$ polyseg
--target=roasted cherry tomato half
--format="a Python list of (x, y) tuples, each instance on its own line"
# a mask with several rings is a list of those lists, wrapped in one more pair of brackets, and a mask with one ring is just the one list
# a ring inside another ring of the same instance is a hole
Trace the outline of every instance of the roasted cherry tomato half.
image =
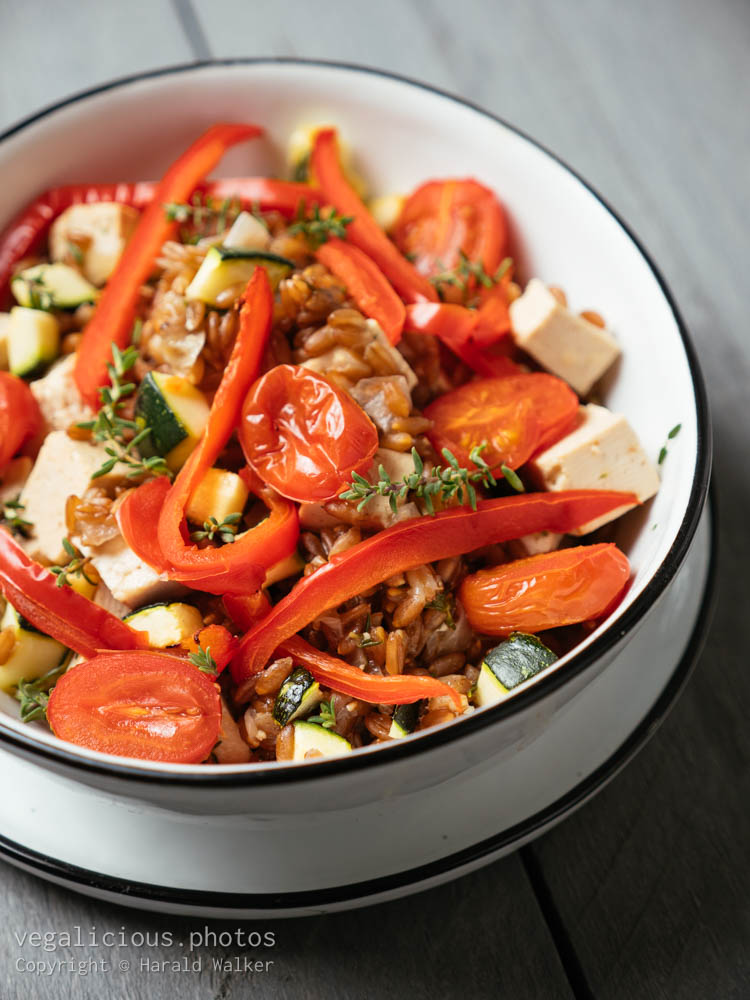
[(0, 472), (26, 441), (38, 432), (42, 424), (42, 419), (38, 404), (28, 385), (19, 378), (6, 372), (0, 372)]
[(459, 596), (471, 627), (481, 634), (499, 636), (516, 631), (532, 633), (597, 618), (611, 607), (626, 585), (630, 574), (628, 558), (612, 542), (593, 545), (577, 547), (534, 556), (480, 571), (465, 578), (461, 586)]
[(239, 432), (242, 448), (249, 464), (263, 481), (285, 497), (302, 502), (322, 502), (337, 496), (351, 479), (352, 471), (363, 472), (369, 468), (378, 443), (377, 429), (361, 408), (343, 391), (315, 372), (292, 365), (279, 365), (262, 376), (252, 387), (245, 400)]
[(573, 424), (578, 408), (578, 398), (561, 379), (543, 373), (525, 373), (494, 378), (480, 379), (468, 383), (438, 398), (425, 411), (425, 416), (434, 422), (428, 436), (438, 452), (447, 447), (466, 466), (472, 449), (486, 441), (482, 456), (491, 468), (497, 469), (504, 464), (514, 469), (525, 463), (539, 448), (557, 439)]
[(430, 180), (415, 190), (405, 203), (393, 233), (395, 242), (404, 255), (413, 261), (418, 271), (430, 277), (452, 270), (459, 264), (461, 250), (472, 262), (481, 262), (488, 276), (494, 275), (505, 253), (507, 240), (507, 228), (503, 209), (493, 192), (473, 179)]
[(206, 759), (219, 738), (221, 715), (219, 691), (213, 681), (185, 659), (162, 653), (139, 651), (103, 653), (71, 669), (60, 679), (50, 695), (47, 716), (53, 731), (60, 739), (90, 749), (119, 756), (178, 763), (198, 763)]

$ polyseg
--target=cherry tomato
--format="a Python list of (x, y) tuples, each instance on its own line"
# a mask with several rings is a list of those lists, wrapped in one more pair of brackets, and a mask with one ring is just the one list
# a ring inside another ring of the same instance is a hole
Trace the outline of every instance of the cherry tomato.
[(262, 376), (252, 387), (245, 400), (239, 432), (242, 448), (249, 464), (261, 479), (283, 496), (302, 502), (321, 502), (335, 497), (350, 480), (353, 471), (362, 472), (369, 468), (378, 443), (377, 429), (361, 408), (344, 392), (315, 372), (291, 365), (279, 365)]
[(6, 372), (0, 372), (0, 472), (26, 441), (38, 432), (42, 424), (42, 416), (37, 402), (28, 385), (19, 378)]
[(544, 373), (523, 373), (499, 377), (474, 380), (438, 398), (425, 410), (425, 416), (434, 422), (428, 434), (433, 445), (439, 452), (447, 446), (465, 466), (472, 449), (484, 442), (488, 443), (481, 455), (491, 468), (497, 469), (503, 464), (515, 469), (525, 463), (538, 448), (559, 438), (574, 421), (578, 407), (578, 398), (562, 380)]
[(623, 590), (629, 578), (630, 569), (627, 557), (612, 542), (587, 546), (582, 546), (534, 556), (478, 572), (465, 578), (460, 589), (459, 596), (470, 624), (476, 631), (486, 635), (501, 636), (517, 630), (532, 633), (593, 619), (606, 612)]
[(206, 759), (219, 737), (221, 717), (220, 693), (212, 680), (187, 661), (171, 655), (148, 651), (103, 653), (69, 670), (57, 683), (50, 696), (47, 714), (53, 733), (63, 740), (89, 749), (121, 756), (178, 763), (197, 763)]
[(507, 228), (503, 209), (492, 191), (472, 179), (430, 180), (415, 190), (405, 203), (393, 232), (394, 240), (402, 253), (412, 259), (418, 271), (429, 276), (452, 270), (460, 263), (460, 250), (472, 261), (480, 262), (490, 277), (497, 269), (504, 255), (507, 239)]

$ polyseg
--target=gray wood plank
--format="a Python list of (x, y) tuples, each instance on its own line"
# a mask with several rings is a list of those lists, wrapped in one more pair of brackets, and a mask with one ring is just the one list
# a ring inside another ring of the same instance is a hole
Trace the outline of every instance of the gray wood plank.
[(171, 63), (189, 61), (196, 57), (176, 11), (169, 0), (131, 0), (127, 3), (103, 3), (98, 0), (77, 0), (73, 3), (50, 2), (46, 0), (28, 0), (22, 4), (2, 3), (1, 7), (0, 62), (0, 130), (41, 107), (74, 93), (121, 76)]
[[(318, 1000), (323, 996), (384, 1000), (407, 996), (415, 1000), (458, 997), (569, 1000), (573, 998), (554, 947), (530, 893), (525, 874), (517, 858), (510, 857), (481, 872), (418, 896), (350, 913), (286, 921), (228, 923), (174, 918), (139, 913), (73, 895), (7, 866), (1, 866), (5, 891), (2, 910), (6, 931), (0, 935), (0, 996), (10, 999), (61, 1000), (70, 996), (86, 1000), (102, 998), (165, 1000), (178, 994), (184, 1000), (212, 997), (233, 1000), (251, 996), (264, 1000), (292, 996), (304, 1000)], [(114, 946), (61, 947), (47, 952), (15, 937), (25, 931), (75, 935), (77, 926), (87, 943), (93, 928), (98, 942), (114, 933)], [(237, 934), (237, 930), (273, 934), (274, 946), (247, 948), (220, 945), (220, 933)], [(38, 976), (26, 962), (106, 962), (84, 977), (65, 968)], [(260, 971), (244, 972), (244, 959), (273, 963)], [(188, 970), (161, 969), (161, 963), (188, 960)], [(204, 942), (190, 951), (191, 932)]]

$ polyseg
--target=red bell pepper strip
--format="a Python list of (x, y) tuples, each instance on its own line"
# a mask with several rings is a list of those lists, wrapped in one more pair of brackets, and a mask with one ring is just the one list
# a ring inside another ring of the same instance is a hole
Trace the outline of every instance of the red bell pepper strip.
[(216, 665), (216, 674), (221, 674), (236, 654), (238, 646), (238, 640), (229, 630), (219, 624), (212, 624), (201, 629), (196, 636), (189, 641), (189, 652), (197, 653), (201, 650), (209, 655)]
[[(252, 491), (261, 497), (270, 509), (270, 516), (227, 546), (200, 549), (187, 539), (185, 510), (190, 497), (208, 469), (212, 466), (239, 423), (244, 397), (258, 374), (270, 331), (272, 314), (272, 296), (266, 272), (258, 267), (247, 286), (240, 315), (240, 330), (212, 406), (203, 436), (165, 496), (158, 520), (158, 543), (169, 577), (213, 593), (244, 593), (260, 588), (269, 567), (289, 555), (295, 548), (299, 533), (297, 509), (294, 503), (265, 488), (248, 468), (241, 473)], [(156, 488), (152, 486), (148, 496), (149, 504), (155, 505)], [(140, 524), (140, 533), (151, 531), (153, 522)], [(129, 517), (131, 524), (139, 524), (131, 509)]]
[(141, 285), (148, 279), (155, 259), (163, 243), (176, 232), (179, 223), (168, 220), (163, 203), (184, 201), (231, 146), (261, 134), (261, 128), (251, 125), (219, 124), (210, 128), (189, 147), (170, 167), (156, 189), (153, 200), (141, 217), (135, 232), (125, 249), (99, 301), (93, 317), (85, 329), (77, 356), (74, 377), (83, 399), (95, 409), (99, 403), (98, 390), (107, 380), (107, 364), (110, 360), (113, 341), (122, 349), (130, 342), (136, 306)]
[(322, 613), (367, 590), (396, 574), (436, 560), (460, 555), (490, 544), (505, 542), (541, 530), (565, 533), (619, 507), (639, 502), (633, 494), (610, 491), (573, 490), (554, 493), (527, 494), (480, 501), (475, 511), (467, 507), (457, 507), (445, 510), (432, 517), (418, 517), (395, 524), (338, 555), (296, 584), (292, 591), (274, 606), (271, 613), (242, 638), (238, 655), (231, 666), (234, 679), (239, 682), (263, 669), (276, 648)]
[(288, 219), (296, 218), (302, 204), (305, 210), (309, 210), (315, 205), (325, 205), (324, 195), (318, 189), (307, 184), (261, 177), (249, 177), (247, 178), (222, 178), (207, 182), (199, 188), (216, 201), (227, 199), (239, 199), (244, 207), (251, 208), (256, 207), (262, 211), (277, 211)]
[(444, 696), (451, 697), (457, 709), (461, 710), (462, 702), (460, 694), (444, 682), (427, 675), (399, 675), (383, 676), (365, 673), (362, 669), (316, 649), (296, 634), (280, 644), (277, 651), (280, 656), (287, 656), (304, 665), (314, 678), (336, 692), (374, 704), (409, 704), (425, 698)]
[(347, 240), (366, 253), (388, 279), (405, 302), (428, 301), (437, 301), (437, 295), (432, 285), (400, 252), (378, 225), (343, 173), (338, 156), (336, 133), (335, 129), (323, 129), (317, 133), (311, 156), (312, 177), (324, 196), (342, 215), (354, 217), (347, 227)]
[(16, 610), (35, 627), (85, 657), (92, 657), (101, 649), (137, 650), (150, 648), (146, 634), (135, 630), (115, 616), (67, 586), (59, 587), (54, 576), (45, 568), (31, 560), (5, 529), (0, 529), (0, 591)]
[(375, 263), (358, 247), (334, 238), (325, 243), (315, 252), (318, 260), (343, 282), (356, 304), (363, 314), (377, 321), (391, 343), (396, 344), (401, 338), (406, 315), (404, 305), (385, 276)]
[(25, 442), (36, 435), (42, 426), (42, 417), (39, 406), (28, 385), (19, 378), (6, 372), (0, 372), (0, 475), (9, 461), (16, 454)]
[(507, 354), (501, 353), (502, 347), (497, 343), (490, 348), (477, 346), (476, 336), (480, 321), (479, 312), (456, 304), (423, 302), (407, 306), (405, 327), (406, 331), (435, 336), (470, 368), (482, 377), (499, 377), (518, 373), (521, 369)]
[(266, 592), (261, 589), (252, 594), (246, 595), (224, 595), (223, 602), (226, 612), (232, 620), (240, 629), (247, 631), (270, 612), (272, 606)]

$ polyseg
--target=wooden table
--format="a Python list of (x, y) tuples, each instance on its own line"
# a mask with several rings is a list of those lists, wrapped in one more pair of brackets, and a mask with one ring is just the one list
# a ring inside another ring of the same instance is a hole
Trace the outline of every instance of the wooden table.
[[(638, 758), (590, 804), (534, 845), (467, 878), (410, 899), (342, 915), (262, 925), (277, 936), (269, 971), (252, 975), (212, 968), (211, 959), (235, 955), (237, 948), (203, 947), (203, 973), (118, 970), (122, 948), (81, 948), (54, 956), (111, 960), (114, 972), (33, 978), (15, 970), (21, 949), (13, 932), (84, 929), (172, 933), (178, 943), (204, 922), (154, 917), (86, 900), (4, 866), (0, 963), (0, 997), (138, 997), (348, 997), (638, 998), (747, 998), (750, 994), (750, 763), (748, 650), (750, 646), (750, 466), (747, 434), (750, 388), (749, 266), (750, 262), (750, 7), (741, 0), (612, 0), (506, 0), (335, 2), (200, 0), (51, 3), (4, 4), (0, 54), (0, 128), (74, 91), (141, 69), (217, 56), (296, 55), (356, 61), (401, 72), (462, 94), (522, 127), (572, 164), (626, 217), (660, 264), (698, 345), (713, 404), (721, 544), (717, 613), (699, 668), (670, 718)], [(184, 947), (147, 947), (152, 961), (181, 959)]]

